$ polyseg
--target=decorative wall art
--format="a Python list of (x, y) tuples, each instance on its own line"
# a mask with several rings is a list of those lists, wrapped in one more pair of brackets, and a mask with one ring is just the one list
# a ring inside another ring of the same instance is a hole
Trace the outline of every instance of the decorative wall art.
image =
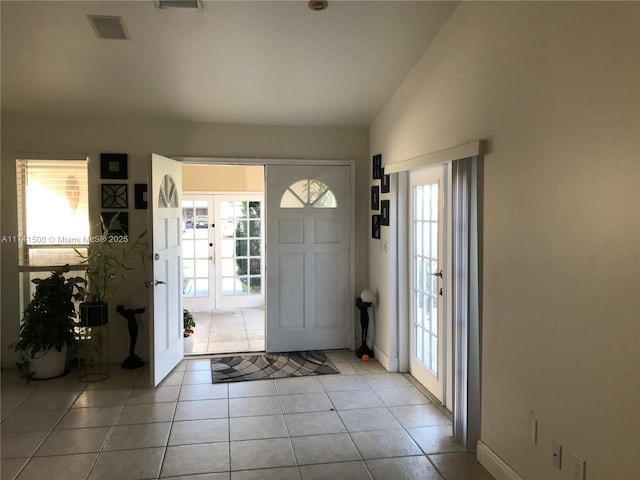
[(147, 184), (135, 184), (135, 209), (148, 209), (147, 194)]
[(128, 171), (128, 154), (102, 153), (100, 155), (101, 179), (127, 179)]
[(375, 239), (380, 239), (380, 229), (381, 215), (372, 215), (372, 238)]
[(385, 226), (389, 226), (390, 224), (390, 201), (388, 200), (382, 200), (381, 203), (381, 210), (380, 221), (381, 225)]
[(110, 224), (112, 218), (116, 215), (118, 215), (118, 218), (115, 222), (112, 229), (110, 230), (111, 235), (121, 235), (125, 236), (128, 235), (128, 227), (129, 223), (128, 214), (127, 212), (102, 212), (101, 214), (104, 221), (106, 225)]
[(384, 172), (384, 168), (381, 168), (381, 193), (389, 193), (390, 191), (390, 175), (385, 175)]
[(128, 208), (128, 188), (127, 184), (102, 184), (102, 208), (110, 208), (117, 209)]
[(373, 170), (372, 168), (373, 175), (373, 179), (380, 179), (381, 177), (381, 171), (382, 167), (381, 162), (382, 154), (377, 154), (379, 155), (374, 155), (372, 159), (373, 161)]
[(372, 186), (371, 189), (371, 210), (377, 211), (380, 207), (380, 187), (378, 186)]

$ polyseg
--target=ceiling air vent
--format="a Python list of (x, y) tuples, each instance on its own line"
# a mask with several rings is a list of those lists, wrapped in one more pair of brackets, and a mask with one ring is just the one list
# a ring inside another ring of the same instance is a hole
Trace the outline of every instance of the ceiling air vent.
[(96, 34), (99, 39), (117, 39), (126, 40), (130, 38), (126, 30), (122, 17), (118, 16), (87, 15), (88, 18)]
[(202, 9), (203, 7), (201, 0), (155, 0), (156, 8), (176, 8)]

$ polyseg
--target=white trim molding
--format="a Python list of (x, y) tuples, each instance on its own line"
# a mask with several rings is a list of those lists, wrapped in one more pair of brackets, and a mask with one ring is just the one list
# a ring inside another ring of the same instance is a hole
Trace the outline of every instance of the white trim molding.
[(382, 350), (374, 343), (373, 348), (375, 357), (378, 362), (382, 366), (390, 372), (398, 372), (398, 357), (392, 358), (387, 353)]
[(477, 461), (497, 480), (523, 480), (521, 476), (516, 472), (493, 451), (485, 444), (481, 440), (477, 444)]
[(405, 160), (384, 165), (385, 174), (390, 174), (422, 168), (433, 165), (440, 164), (466, 158), (485, 155), (485, 143), (482, 139), (471, 142), (442, 150), (422, 155)]

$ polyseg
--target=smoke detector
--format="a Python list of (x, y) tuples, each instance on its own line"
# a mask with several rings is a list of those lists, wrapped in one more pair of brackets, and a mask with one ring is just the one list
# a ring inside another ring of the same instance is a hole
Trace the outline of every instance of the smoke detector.
[(127, 40), (130, 38), (127, 31), (121, 16), (86, 15), (94, 31), (99, 39), (112, 39)]
[(320, 11), (325, 10), (328, 6), (328, 1), (326, 0), (311, 0), (308, 2), (308, 6), (311, 10), (316, 11)]

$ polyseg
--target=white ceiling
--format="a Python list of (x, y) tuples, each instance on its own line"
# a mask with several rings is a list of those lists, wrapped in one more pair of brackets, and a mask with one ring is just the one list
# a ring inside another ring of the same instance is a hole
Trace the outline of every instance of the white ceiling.
[[(456, 6), (456, 2), (408, 1), (331, 1), (327, 10), (313, 13), (304, 1), (205, 1), (203, 10), (157, 9), (152, 1), (1, 1), (2, 113), (32, 116), (91, 118), (150, 118), (190, 121), (277, 125), (367, 126), (429, 45)], [(131, 40), (98, 40), (87, 18), (87, 14), (122, 15)]]

